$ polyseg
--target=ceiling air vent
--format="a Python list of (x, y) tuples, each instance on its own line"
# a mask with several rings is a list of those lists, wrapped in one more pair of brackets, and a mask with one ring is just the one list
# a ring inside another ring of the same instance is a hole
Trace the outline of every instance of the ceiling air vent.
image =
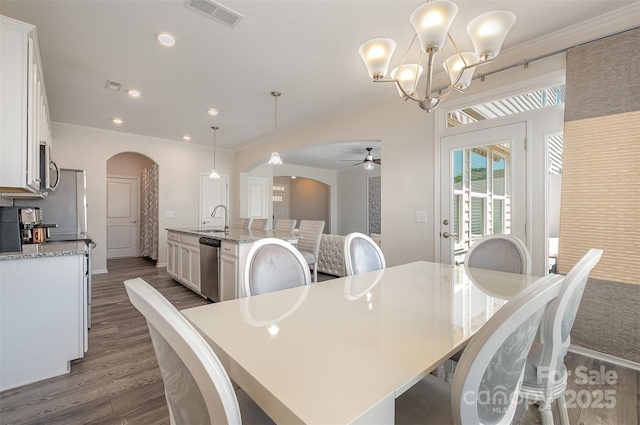
[(105, 88), (115, 91), (119, 91), (122, 89), (123, 83), (111, 80), (107, 80), (106, 83)]
[(216, 2), (208, 0), (186, 0), (184, 4), (186, 8), (217, 21), (225, 24), (233, 28), (244, 16)]

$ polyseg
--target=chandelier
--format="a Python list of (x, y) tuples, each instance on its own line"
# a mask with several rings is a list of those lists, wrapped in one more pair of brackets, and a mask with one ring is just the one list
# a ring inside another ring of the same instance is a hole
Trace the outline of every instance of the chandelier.
[(272, 152), (271, 156), (268, 162), (269, 165), (279, 165), (283, 164), (280, 155), (277, 151), (277, 100), (281, 93), (273, 90), (270, 94), (274, 97), (274, 152)]
[[(455, 42), (449, 33), (449, 29), (458, 11), (457, 4), (447, 0), (430, 1), (419, 7), (411, 14), (410, 21), (416, 33), (400, 65), (391, 71), (390, 78), (385, 78), (396, 46), (396, 42), (388, 38), (378, 38), (367, 41), (360, 47), (359, 52), (366, 65), (370, 77), (376, 82), (394, 82), (400, 96), (417, 102), (422, 109), (431, 112), (454, 90), (461, 92), (470, 85), (476, 67), (490, 62), (497, 56), (506, 36), (517, 19), (512, 12), (501, 10), (484, 13), (474, 18), (467, 26), (467, 31), (473, 43), (475, 52), (460, 52)], [(432, 96), (434, 58), (439, 52), (443, 55), (443, 66), (450, 79), (450, 84), (436, 96)], [(426, 89), (424, 97), (420, 97), (417, 91), (420, 78), (424, 70), (422, 65), (423, 59), (426, 63)], [(419, 45), (418, 63), (405, 63), (417, 38)], [(443, 48), (448, 37), (455, 51), (453, 55), (447, 58)]]
[(220, 128), (216, 126), (212, 126), (211, 128), (212, 128), (214, 132), (213, 143), (213, 168), (209, 176), (210, 179), (218, 179), (222, 177), (219, 174), (216, 169), (215, 162), (215, 155), (216, 135), (216, 131)]

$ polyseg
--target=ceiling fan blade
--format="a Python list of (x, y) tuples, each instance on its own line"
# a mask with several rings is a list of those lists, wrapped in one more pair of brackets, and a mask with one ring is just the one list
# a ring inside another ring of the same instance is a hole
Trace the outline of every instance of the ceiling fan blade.
[(362, 162), (361, 162), (351, 165), (354, 166), (355, 166), (365, 163), (364, 161)]
[(374, 160), (373, 162), (379, 165), (381, 165), (381, 159), (374, 159)]

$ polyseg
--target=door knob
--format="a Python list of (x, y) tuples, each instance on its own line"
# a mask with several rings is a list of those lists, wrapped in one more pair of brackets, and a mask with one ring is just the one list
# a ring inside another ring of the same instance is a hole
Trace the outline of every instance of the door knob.
[(135, 220), (129, 223), (133, 224), (137, 223), (137, 220)]
[(446, 232), (444, 232), (440, 235), (445, 238), (456, 237), (459, 235), (455, 234), (449, 234), (451, 233), (444, 231)]

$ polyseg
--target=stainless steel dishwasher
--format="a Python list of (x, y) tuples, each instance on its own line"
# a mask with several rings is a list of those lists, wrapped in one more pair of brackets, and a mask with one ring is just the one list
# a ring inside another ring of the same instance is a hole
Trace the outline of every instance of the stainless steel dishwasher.
[(199, 240), (200, 246), (200, 268), (201, 294), (216, 302), (220, 301), (219, 274), (220, 250), (221, 244), (221, 240), (202, 236)]

